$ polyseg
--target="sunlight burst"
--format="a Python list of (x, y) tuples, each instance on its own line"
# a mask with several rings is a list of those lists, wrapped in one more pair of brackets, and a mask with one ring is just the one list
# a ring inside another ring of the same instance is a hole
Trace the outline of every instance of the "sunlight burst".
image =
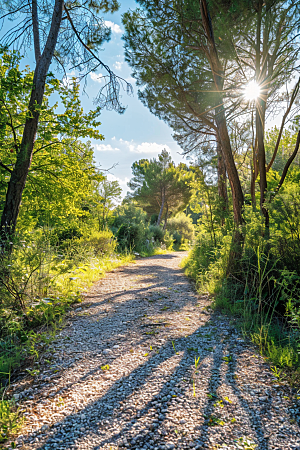
[(260, 94), (261, 90), (259, 85), (258, 85), (256, 81), (253, 80), (246, 85), (244, 91), (244, 96), (246, 100), (251, 101), (256, 100)]

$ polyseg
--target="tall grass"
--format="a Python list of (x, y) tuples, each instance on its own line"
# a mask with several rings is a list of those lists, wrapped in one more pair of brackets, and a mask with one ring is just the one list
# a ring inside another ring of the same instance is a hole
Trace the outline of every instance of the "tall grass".
[(275, 257), (271, 247), (262, 241), (254, 248), (249, 245), (245, 248), (243, 256), (235, 273), (226, 278), (226, 269), (230, 247), (229, 236), (225, 236), (224, 241), (219, 243), (217, 247), (207, 238), (200, 236), (196, 245), (191, 251), (184, 263), (186, 274), (194, 279), (199, 290), (208, 292), (214, 296), (213, 306), (234, 316), (236, 324), (240, 327), (244, 334), (249, 336), (258, 347), (261, 353), (277, 366), (290, 369), (299, 367), (300, 321), (300, 311), (299, 307), (300, 299), (300, 277), (295, 273), (282, 268), (282, 261)]
[[(28, 236), (15, 243), (14, 251), (11, 257), (2, 255), (0, 263), (0, 366), (0, 442), (5, 440), (7, 436), (16, 430), (19, 416), (16, 408), (13, 403), (5, 399), (5, 393), (12, 377), (25, 365), (31, 365), (39, 358), (41, 350), (47, 347), (63, 324), (64, 316), (74, 303), (80, 303), (82, 299), (82, 294), (88, 290), (92, 284), (112, 269), (131, 261), (135, 258), (130, 254), (118, 255), (113, 252), (113, 245), (106, 245), (108, 240), (112, 240), (112, 234), (104, 232), (102, 236), (97, 236), (66, 242), (61, 245), (54, 245), (41, 234), (34, 237)], [(30, 371), (34, 375), (36, 371)]]

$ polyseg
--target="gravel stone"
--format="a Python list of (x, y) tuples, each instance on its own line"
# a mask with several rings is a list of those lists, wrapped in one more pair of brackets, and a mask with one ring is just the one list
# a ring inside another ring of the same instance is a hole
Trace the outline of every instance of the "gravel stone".
[[(10, 391), (26, 418), (26, 423), (19, 436), (14, 439), (17, 448), (24, 450), (115, 450), (222, 449), (233, 450), (251, 448), (258, 450), (300, 450), (300, 402), (287, 385), (278, 383), (267, 364), (251, 343), (241, 337), (231, 324), (226, 316), (212, 310), (209, 297), (198, 294), (179, 266), (181, 259), (187, 254), (180, 252), (139, 259), (136, 263), (114, 270), (96, 284), (85, 296), (80, 308), (71, 311), (67, 318), (67, 325), (57, 336), (51, 348), (40, 360), (40, 375), (34, 378), (27, 376), (14, 384)], [(51, 358), (51, 365), (44, 361)]]

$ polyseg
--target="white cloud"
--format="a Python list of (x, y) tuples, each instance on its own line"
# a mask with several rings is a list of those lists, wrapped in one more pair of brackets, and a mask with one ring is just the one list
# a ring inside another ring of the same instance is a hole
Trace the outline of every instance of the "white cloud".
[(101, 82), (105, 79), (103, 77), (102, 79), (103, 75), (101, 73), (97, 74), (95, 72), (91, 72), (90, 75), (91, 79), (96, 82), (101, 83), (103, 83)]
[(110, 28), (111, 28), (112, 32), (117, 34), (121, 34), (123, 31), (119, 25), (114, 23), (114, 22), (109, 21), (105, 21), (105, 25)]
[(95, 150), (102, 152), (111, 151), (120, 151), (120, 149), (116, 147), (114, 148), (109, 144), (95, 144)]
[(127, 182), (128, 183), (130, 179), (127, 177), (126, 177), (123, 179), (117, 177), (112, 174), (108, 174), (107, 177), (108, 180), (111, 181), (118, 181), (121, 187), (122, 186), (127, 186)]
[(132, 151), (136, 153), (158, 153), (156, 154), (162, 153), (160, 152), (164, 149), (166, 149), (169, 153), (171, 150), (168, 145), (162, 144), (158, 144), (154, 142), (153, 143), (149, 142), (143, 142), (143, 143), (136, 146), (135, 145), (134, 149), (130, 151)]
[(158, 144), (154, 142), (144, 142), (140, 144), (136, 144), (133, 140), (129, 141), (123, 140), (121, 137), (119, 140), (119, 144), (122, 145), (126, 146), (128, 148), (130, 152), (137, 153), (155, 153), (160, 154), (163, 149), (165, 149), (169, 152), (171, 152), (171, 150), (169, 146), (165, 144)]
[(116, 70), (121, 70), (123, 64), (124, 63), (120, 61), (116, 61), (113, 65), (113, 66), (115, 69)]
[(120, 144), (122, 144), (129, 148), (130, 151), (133, 152), (134, 152), (135, 144), (134, 146), (133, 141), (126, 141), (121, 138), (122, 139), (119, 139)]

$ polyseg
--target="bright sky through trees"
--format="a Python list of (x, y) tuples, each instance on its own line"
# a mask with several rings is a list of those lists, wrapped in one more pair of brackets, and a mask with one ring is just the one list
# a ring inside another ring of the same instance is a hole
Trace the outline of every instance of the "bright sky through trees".
[[(128, 106), (124, 114), (120, 115), (112, 111), (103, 110), (100, 119), (102, 123), (100, 130), (105, 137), (105, 141), (96, 143), (94, 140), (95, 158), (104, 169), (110, 168), (114, 164), (119, 164), (110, 172), (115, 176), (108, 176), (112, 179), (118, 178), (125, 195), (128, 190), (127, 183), (132, 176), (131, 167), (133, 162), (142, 158), (150, 159), (157, 156), (164, 148), (171, 153), (172, 158), (176, 164), (185, 160), (178, 154), (182, 151), (172, 137), (172, 132), (167, 124), (157, 118), (142, 104), (138, 98), (134, 79), (130, 76), (132, 71), (124, 60), (124, 53), (122, 35), (124, 31), (121, 19), (122, 14), (131, 9), (135, 9), (137, 5), (134, 0), (122, 0), (119, 12), (112, 14), (107, 14), (103, 16), (112, 30), (111, 41), (103, 46), (104, 49), (100, 56), (114, 71), (132, 84), (135, 94), (130, 98), (125, 91), (121, 94), (122, 105)], [(82, 99), (83, 106), (87, 108), (93, 108), (93, 99), (102, 80), (93, 73), (88, 78), (88, 83), (86, 89), (88, 96), (84, 95)]]
[(259, 96), (261, 91), (260, 87), (256, 81), (252, 80), (252, 81), (248, 83), (245, 87), (244, 94), (245, 99), (248, 101), (252, 101), (256, 100)]

